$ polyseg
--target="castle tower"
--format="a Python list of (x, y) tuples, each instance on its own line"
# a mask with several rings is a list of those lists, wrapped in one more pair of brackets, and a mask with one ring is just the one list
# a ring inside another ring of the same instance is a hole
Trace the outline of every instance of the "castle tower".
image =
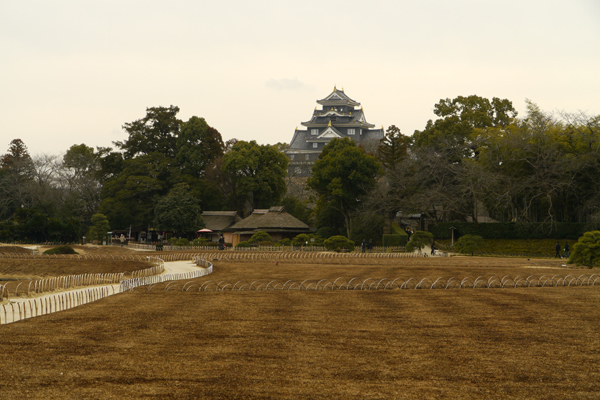
[(372, 129), (375, 125), (371, 124), (366, 121), (364, 113), (360, 103), (350, 98), (341, 90), (334, 88), (333, 92), (326, 97), (316, 102), (322, 106), (320, 110), (316, 106), (310, 121), (300, 123), (307, 129), (303, 130), (296, 128), (289, 147), (285, 152), (289, 159), (288, 176), (301, 177), (306, 177), (310, 176), (311, 169), (325, 145), (332, 139), (347, 137), (358, 143), (369, 141), (380, 140), (384, 135), (383, 129)]

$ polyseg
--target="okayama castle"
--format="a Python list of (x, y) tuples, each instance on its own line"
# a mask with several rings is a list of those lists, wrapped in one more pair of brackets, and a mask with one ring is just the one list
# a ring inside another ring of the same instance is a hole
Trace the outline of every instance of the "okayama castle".
[(370, 141), (378, 141), (384, 137), (384, 129), (373, 129), (375, 125), (368, 123), (365, 118), (363, 109), (358, 102), (350, 98), (342, 91), (334, 87), (333, 92), (326, 97), (316, 102), (323, 106), (320, 111), (316, 106), (310, 121), (300, 123), (307, 129), (303, 130), (296, 129), (288, 149), (284, 151), (289, 159), (288, 177), (309, 177), (313, 166), (323, 148), (331, 139), (348, 137), (358, 143)]

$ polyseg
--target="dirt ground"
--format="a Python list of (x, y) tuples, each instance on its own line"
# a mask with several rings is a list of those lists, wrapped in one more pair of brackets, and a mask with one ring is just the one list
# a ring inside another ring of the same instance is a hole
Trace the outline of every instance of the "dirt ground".
[[(0, 370), (0, 398), (87, 399), (159, 398), (164, 399), (298, 399), (421, 399), (425, 398), (508, 399), (600, 399), (600, 286), (592, 287), (367, 291), (331, 291), (189, 292), (140, 289), (66, 311), (0, 327), (0, 345), (6, 352)], [(457, 258), (438, 261), (422, 260), (395, 265), (362, 264), (351, 265), (248, 263), (215, 263), (215, 273), (199, 280), (312, 279), (359, 276), (377, 278), (536, 274), (589, 274), (597, 271), (556, 268), (560, 264), (534, 265), (526, 260)]]

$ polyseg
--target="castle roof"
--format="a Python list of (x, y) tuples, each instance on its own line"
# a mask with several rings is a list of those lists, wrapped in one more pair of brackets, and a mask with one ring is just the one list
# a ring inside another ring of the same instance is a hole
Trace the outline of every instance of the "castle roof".
[(318, 104), (329, 106), (337, 105), (360, 106), (360, 103), (350, 98), (344, 93), (343, 89), (339, 91), (335, 86), (333, 92), (321, 100), (317, 100)]

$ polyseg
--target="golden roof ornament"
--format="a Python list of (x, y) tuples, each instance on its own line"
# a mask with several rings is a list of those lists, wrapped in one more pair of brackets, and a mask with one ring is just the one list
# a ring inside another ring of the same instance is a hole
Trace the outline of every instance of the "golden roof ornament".
[(331, 121), (328, 122), (328, 127), (329, 127), (333, 126), (331, 125)]

